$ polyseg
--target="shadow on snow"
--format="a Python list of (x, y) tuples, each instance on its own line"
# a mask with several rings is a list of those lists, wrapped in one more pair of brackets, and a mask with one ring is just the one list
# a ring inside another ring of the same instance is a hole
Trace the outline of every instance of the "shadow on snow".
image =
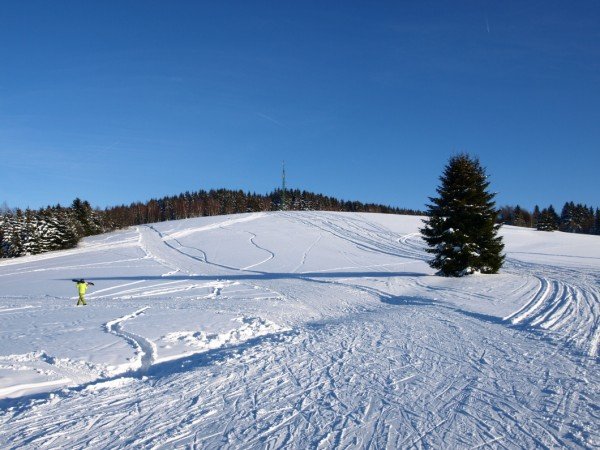
[[(156, 280), (192, 280), (196, 281), (249, 280), (311, 279), (316, 278), (369, 278), (374, 277), (381, 278), (404, 277), (422, 277), (429, 276), (430, 274), (415, 272), (390, 272), (386, 271), (382, 272), (319, 272), (289, 273), (267, 272), (248, 271), (247, 273), (241, 274), (199, 275), (170, 275), (130, 276), (126, 275), (120, 276), (114, 276), (94, 277), (89, 279), (95, 281), (115, 281), (120, 280), (129, 281)], [(71, 278), (62, 278), (57, 281), (71, 281)]]

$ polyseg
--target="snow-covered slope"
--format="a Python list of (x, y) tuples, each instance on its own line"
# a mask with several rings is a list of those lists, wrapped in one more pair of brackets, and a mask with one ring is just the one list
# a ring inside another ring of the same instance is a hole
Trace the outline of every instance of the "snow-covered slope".
[[(418, 231), (422, 221), (419, 217), (319, 212), (279, 212), (192, 219), (140, 227), (87, 239), (78, 249), (0, 262), (0, 448), (280, 448), (428, 448), (596, 447), (600, 445), (600, 379), (598, 372), (600, 329), (600, 237), (544, 232), (504, 227), (507, 263), (499, 275), (449, 279), (433, 276)], [(89, 306), (75, 307), (76, 291), (71, 279), (84, 277), (95, 282), (87, 297)]]

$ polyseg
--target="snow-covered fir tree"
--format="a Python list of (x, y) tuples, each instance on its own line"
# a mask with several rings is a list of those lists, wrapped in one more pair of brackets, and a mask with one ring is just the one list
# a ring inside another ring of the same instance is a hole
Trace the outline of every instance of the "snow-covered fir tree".
[(74, 217), (79, 228), (78, 233), (81, 236), (89, 236), (101, 233), (102, 231), (101, 220), (96, 212), (92, 208), (89, 202), (76, 198), (71, 205), (71, 210), (73, 211)]
[(451, 158), (440, 178), (441, 184), (436, 190), (440, 197), (430, 198), (432, 204), (428, 206), (429, 218), (425, 220), (425, 226), (421, 231), (429, 247), (428, 251), (434, 255), (434, 259), (430, 261), (430, 266), (439, 270), (438, 274), (445, 276), (462, 276), (477, 272), (490, 274), (499, 272), (504, 260), (502, 238), (497, 234), (500, 225), (496, 223), (497, 211), (493, 199), (495, 194), (488, 192), (489, 183), (484, 169), (477, 160), (466, 154), (461, 154)]
[(88, 235), (101, 233), (107, 230), (103, 224), (110, 222), (105, 219), (101, 211), (93, 210), (87, 201), (75, 200), (72, 208), (64, 208), (59, 205), (38, 210), (25, 210), (17, 209), (13, 211), (6, 207), (0, 215), (0, 258), (10, 258), (41, 253), (49, 251), (72, 248), (76, 246), (80, 238)]

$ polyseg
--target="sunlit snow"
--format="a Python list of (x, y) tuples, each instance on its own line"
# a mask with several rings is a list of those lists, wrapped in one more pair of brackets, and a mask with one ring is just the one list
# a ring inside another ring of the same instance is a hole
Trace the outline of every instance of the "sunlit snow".
[[(418, 233), (422, 218), (390, 215), (316, 212), (278, 212), (202, 218), (154, 224), (85, 239), (78, 249), (0, 261), (0, 448), (430, 448), (588, 448), (600, 446), (600, 388), (598, 366), (600, 331), (600, 236), (542, 232), (514, 227), (502, 227), (507, 259), (501, 274), (450, 278), (436, 277), (425, 261), (430, 258)], [(74, 279), (83, 277), (94, 282), (87, 295), (88, 306), (78, 306)]]

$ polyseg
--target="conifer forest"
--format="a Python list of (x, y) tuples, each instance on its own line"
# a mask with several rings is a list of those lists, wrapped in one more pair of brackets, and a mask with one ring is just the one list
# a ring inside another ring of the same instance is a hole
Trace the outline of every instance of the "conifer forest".
[(0, 257), (9, 258), (75, 247), (81, 238), (131, 226), (189, 218), (250, 212), (288, 210), (312, 210), (383, 213), (413, 215), (422, 215), (420, 211), (357, 201), (346, 201), (323, 195), (299, 190), (286, 190), (284, 196), (281, 189), (263, 195), (235, 190), (219, 189), (207, 191), (187, 192), (178, 195), (101, 209), (92, 207), (89, 202), (76, 198), (68, 208), (60, 205), (46, 207), (38, 210), (26, 209), (13, 209), (5, 205), (0, 211)]

